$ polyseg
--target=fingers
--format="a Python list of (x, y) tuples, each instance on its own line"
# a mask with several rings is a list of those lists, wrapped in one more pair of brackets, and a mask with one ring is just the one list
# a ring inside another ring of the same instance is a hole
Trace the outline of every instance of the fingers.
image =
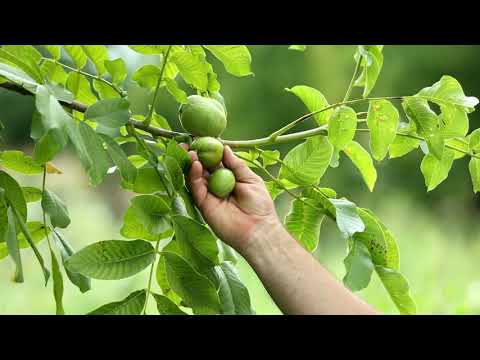
[(254, 183), (259, 182), (259, 176), (254, 173), (243, 161), (236, 156), (228, 145), (223, 148), (224, 150), (223, 163), (225, 167), (233, 171), (237, 181), (243, 182)]
[(207, 184), (207, 179), (204, 177), (202, 164), (197, 159), (193, 161), (188, 179), (188, 184), (194, 200), (198, 207), (202, 209), (202, 205), (207, 197), (208, 193)]

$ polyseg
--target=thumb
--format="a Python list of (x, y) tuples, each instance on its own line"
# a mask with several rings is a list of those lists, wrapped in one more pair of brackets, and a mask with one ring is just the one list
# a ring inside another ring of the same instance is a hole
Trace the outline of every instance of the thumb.
[(230, 169), (234, 174), (237, 181), (251, 183), (257, 183), (261, 178), (253, 172), (245, 163), (245, 162), (236, 156), (227, 144), (224, 148), (224, 154), (222, 162), (225, 167)]

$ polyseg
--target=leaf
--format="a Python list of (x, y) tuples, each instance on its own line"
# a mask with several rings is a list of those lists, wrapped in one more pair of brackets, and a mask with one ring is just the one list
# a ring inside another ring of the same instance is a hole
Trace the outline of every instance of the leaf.
[(458, 137), (464, 137), (468, 133), (469, 125), (469, 121), (467, 113), (461, 109), (457, 107), (446, 105), (441, 105), (441, 113), (439, 117), (440, 121), (440, 132), (443, 138), (448, 139)]
[(134, 183), (122, 183), (122, 186), (133, 191), (133, 192), (143, 194), (148, 194), (156, 192), (165, 192), (165, 188), (157, 172), (154, 168), (150, 167), (144, 167), (137, 170), (137, 175)]
[[(162, 294), (168, 298), (178, 306), (182, 301), (181, 297), (172, 290), (168, 281), (166, 272), (165, 261), (164, 256), (160, 253), (157, 265), (156, 273), (156, 277), (157, 283), (162, 291)], [(178, 254), (178, 251), (176, 242), (173, 238), (161, 251), (166, 251), (173, 252)]]
[(357, 79), (354, 84), (355, 86), (364, 88), (363, 97), (366, 98), (370, 93), (373, 89), (375, 85), (382, 68), (383, 64), (383, 53), (382, 55), (383, 45), (359, 45), (356, 53), (355, 54), (355, 58), (361, 57), (360, 64), (362, 71), (360, 75)]
[(466, 156), (469, 152), (469, 139), (467, 138), (457, 137), (459, 138), (452, 138), (445, 141), (445, 145), (448, 146), (452, 146), (462, 151), (459, 151), (451, 149), (454, 153), (454, 160), (460, 159)]
[(74, 250), (64, 237), (55, 229), (53, 231), (55, 235), (54, 239), (62, 258), (62, 262), (65, 269), (66, 274), (70, 281), (83, 293), (88, 292), (91, 288), (91, 279), (80, 274), (71, 271), (65, 267), (65, 262), (74, 254)]
[(177, 67), (180, 74), (185, 81), (187, 83), (200, 90), (206, 91), (208, 87), (208, 77), (209, 69), (205, 62), (202, 61), (198, 58), (192, 54), (182, 49), (181, 49), (171, 54), (170, 59)]
[(178, 161), (173, 157), (166, 155), (161, 158), (161, 162), (165, 167), (168, 173), (168, 176), (175, 190), (179, 190), (185, 186), (185, 177)]
[(5, 191), (5, 196), (12, 205), (17, 211), (20, 215), (25, 222), (27, 218), (27, 207), (26, 202), (24, 198), (22, 190), (16, 180), (4, 171), (0, 171), (0, 188)]
[(62, 66), (52, 60), (48, 59), (44, 59), (42, 63), (40, 68), (42, 73), (44, 77), (54, 84), (58, 84), (65, 85), (67, 80), (68, 75), (65, 71)]
[(8, 64), (0, 63), (0, 76), (2, 76), (9, 80), (35, 94), (35, 92), (39, 83), (23, 71)]
[(230, 262), (224, 262), (218, 267), (217, 265), (216, 269), (220, 279), (220, 287), (218, 292), (222, 310), (222, 314), (227, 315), (251, 315), (252, 311), (249, 293), (246, 287), (241, 281), (235, 268)]
[(190, 167), (192, 163), (192, 161), (188, 153), (183, 147), (179, 146), (177, 142), (175, 140), (171, 139), (168, 142), (166, 151), (166, 155), (168, 155), (176, 159), (183, 171), (187, 171)]
[(184, 312), (171, 300), (168, 297), (161, 295), (153, 293), (154, 298), (156, 302), (158, 311), (160, 315), (188, 315), (188, 314)]
[(171, 79), (166, 79), (165, 82), (166, 82), (166, 86), (168, 91), (178, 103), (183, 104), (187, 103), (188, 101), (186, 92), (180, 88), (175, 80)]
[[(51, 230), (47, 227), (46, 232), (43, 223), (37, 221), (27, 222), (27, 228), (32, 240), (35, 245), (42, 241), (46, 237), (46, 233), (50, 234)], [(17, 240), (20, 249), (25, 249), (30, 247), (29, 243), (22, 232), (17, 232)], [(6, 243), (2, 243), (0, 238), (0, 260), (8, 256), (8, 249)]]
[(131, 200), (131, 206), (134, 210), (137, 221), (152, 235), (158, 235), (163, 233), (171, 227), (169, 218), (166, 216), (170, 211), (169, 199), (154, 195), (140, 195)]
[(42, 197), (42, 190), (39, 189), (34, 187), (22, 187), (21, 189), (26, 203), (30, 203), (39, 201)]
[(93, 87), (96, 92), (101, 100), (110, 99), (117, 99), (121, 98), (121, 95), (113, 88), (109, 85), (104, 82), (97, 79), (93, 79)]
[(144, 290), (139, 290), (132, 293), (124, 299), (120, 301), (111, 303), (104, 305), (89, 313), (86, 315), (140, 315), (145, 306), (146, 298), (146, 290), (142, 289)]
[(292, 149), (285, 157), (279, 173), (279, 178), (284, 179), (299, 185), (312, 185), (318, 183), (328, 167), (330, 163), (333, 151), (333, 147), (325, 136), (315, 136), (309, 138), (303, 143)]
[[(291, 88), (285, 88), (285, 90), (295, 95), (304, 103), (307, 108), (309, 112), (313, 113), (325, 108), (329, 105), (324, 95), (319, 91), (311, 87), (306, 86), (302, 85), (298, 85)], [(323, 125), (327, 124), (333, 110), (329, 109), (330, 110), (323, 111), (314, 115), (313, 116), (316, 121), (318, 125)]]
[(76, 67), (81, 70), (86, 64), (88, 59), (81, 45), (63, 45), (63, 46), (67, 53), (73, 61), (74, 62)]
[(408, 282), (400, 273), (390, 269), (379, 266), (375, 266), (375, 269), (381, 280), (384, 286), (401, 314), (412, 315), (416, 313), (416, 305), (411, 296), (410, 292), (410, 288)]
[(474, 152), (479, 152), (480, 150), (480, 129), (475, 129), (470, 135), (469, 145), (469, 149)]
[(466, 97), (460, 84), (457, 80), (450, 76), (444, 74), (440, 80), (431, 86), (423, 89), (417, 94), (415, 96), (423, 98), (431, 102), (433, 102), (439, 105), (451, 105), (456, 106), (468, 113), (473, 111), (473, 109), (478, 103), (478, 99), (475, 97)]
[(127, 69), (124, 61), (121, 57), (113, 60), (105, 60), (104, 63), (106, 69), (111, 76), (112, 78), (112, 82), (117, 85), (121, 84), (125, 79), (127, 75)]
[(370, 129), (370, 147), (373, 158), (379, 161), (383, 160), (387, 154), (390, 146), (395, 140), (397, 128), (399, 123), (399, 112), (389, 101), (385, 100), (370, 101), (367, 119), (368, 128)]
[(61, 46), (59, 45), (43, 45), (52, 56), (54, 60), (60, 60), (61, 56)]
[(332, 158), (332, 167), (338, 167), (338, 160), (339, 152), (353, 140), (357, 127), (357, 117), (356, 112), (351, 108), (346, 106), (342, 106), (335, 109), (329, 119), (328, 134), (328, 140), (334, 147), (334, 154)]
[(290, 50), (293, 50), (303, 52), (305, 51), (307, 46), (305, 45), (291, 45), (287, 48)]
[(114, 164), (118, 167), (122, 177), (126, 182), (134, 183), (137, 175), (137, 170), (133, 164), (129, 161), (125, 153), (119, 145), (112, 139), (108, 136), (104, 135), (100, 135), (101, 139), (105, 142), (106, 148), (107, 151)]
[(425, 183), (428, 192), (435, 188), (447, 178), (453, 163), (454, 159), (454, 152), (446, 148), (440, 161), (434, 156), (430, 154), (425, 155), (422, 161), (421, 166), (421, 171), (425, 179)]
[(368, 249), (371, 255), (374, 265), (380, 265), (385, 266), (386, 264), (387, 245), (385, 240), (384, 233), (382, 227), (379, 223), (374, 216), (364, 209), (359, 208), (357, 211), (362, 220), (365, 225), (365, 229), (362, 233), (357, 233), (352, 237), (356, 241), (361, 241)]
[(11, 207), (7, 207), (7, 219), (8, 223), (7, 230), (5, 236), (7, 249), (15, 265), (15, 270), (14, 281), (18, 283), (24, 283), (23, 269), (20, 251), (18, 239), (17, 238), (15, 220), (15, 216), (13, 211)]
[(76, 100), (88, 106), (89, 106), (97, 102), (97, 98), (92, 92), (90, 83), (85, 76), (79, 73), (75, 72), (70, 72), (67, 79), (66, 84), (66, 88), (74, 95)]
[(140, 86), (145, 88), (149, 90), (153, 90), (156, 86), (158, 82), (158, 78), (160, 77), (161, 69), (158, 65), (147, 64), (140, 67), (133, 72), (132, 76), (132, 80), (136, 82)]
[(469, 170), (472, 181), (474, 194), (475, 193), (477, 193), (480, 189), (480, 159), (479, 159), (472, 157), (469, 163)]
[(352, 140), (344, 149), (343, 151), (350, 159), (360, 172), (363, 178), (363, 179), (370, 191), (373, 191), (377, 178), (377, 173), (372, 160), (368, 152), (358, 143)]
[(270, 151), (272, 150), (266, 150), (261, 152), (260, 156), (265, 167), (273, 165), (277, 163), (280, 158), (280, 152), (277, 150)]
[(42, 208), (50, 217), (51, 222), (53, 227), (65, 228), (69, 225), (71, 221), (69, 217), (68, 211), (66, 207), (60, 198), (54, 193), (48, 190), (45, 190), (41, 202)]
[(5, 62), (9, 65), (12, 64), (20, 69), (29, 76), (37, 83), (42, 83), (43, 79), (38, 63), (37, 59), (38, 51), (30, 45), (5, 45), (0, 48), (0, 62)]
[(207, 259), (213, 264), (219, 264), (219, 249), (218, 249), (215, 237), (208, 227), (188, 217), (178, 215), (173, 216), (174, 226), (177, 241), (183, 255), (189, 260), (191, 256), (189, 256), (192, 251), (197, 252)]
[(138, 273), (143, 270), (155, 260), (155, 251), (153, 247), (149, 242), (142, 240), (127, 241), (119, 240), (107, 240), (91, 244), (74, 254), (65, 262), (66, 268), (73, 272), (76, 272), (88, 277), (105, 280), (116, 280), (130, 277)]
[(343, 234), (344, 238), (348, 238), (352, 237), (355, 233), (359, 233), (365, 231), (365, 225), (362, 220), (358, 214), (356, 204), (346, 199), (329, 199), (328, 201), (334, 205), (335, 209), (336, 220), (337, 226), (341, 233)]
[(56, 305), (56, 315), (66, 315), (63, 307), (63, 294), (64, 292), (63, 279), (58, 262), (55, 255), (53, 251), (50, 251), (51, 256), (52, 270), (53, 289), (54, 297)]
[(251, 70), (251, 57), (250, 53), (248, 49), (245, 45), (205, 45), (206, 48), (218, 59), (224, 64), (226, 70), (233, 75), (240, 77), (244, 76), (253, 75), (253, 73)]
[(406, 136), (402, 136), (402, 134), (409, 135), (414, 135), (415, 131), (415, 126), (413, 122), (408, 124), (401, 122), (399, 125), (397, 132), (397, 136), (395, 137), (394, 142), (390, 145), (389, 150), (389, 156), (391, 159), (401, 157), (418, 148), (420, 144), (420, 140), (412, 138)]
[(361, 241), (353, 241), (352, 246), (347, 256), (344, 260), (346, 271), (343, 281), (344, 284), (353, 291), (358, 291), (367, 287), (370, 281), (374, 266), (369, 252), (366, 246)]
[(291, 209), (285, 219), (285, 224), (286, 228), (289, 232), (307, 251), (311, 252), (315, 251), (319, 243), (320, 229), (322, 223), (325, 216), (325, 214), (321, 209), (317, 209), (315, 202), (307, 199), (303, 201), (296, 199), (292, 201)]
[(108, 51), (106, 46), (102, 45), (81, 45), (82, 49), (86, 55), (92, 62), (97, 70), (97, 73), (100, 77), (106, 73), (106, 68), (104, 64), (105, 60), (108, 60)]
[(91, 120), (108, 127), (114, 128), (118, 128), (126, 124), (130, 117), (129, 106), (129, 102), (125, 99), (106, 99), (97, 102), (88, 108), (85, 114), (85, 118)]
[(212, 282), (205, 277), (201, 275), (180, 256), (171, 252), (163, 252), (168, 282), (175, 293), (179, 294), (185, 303), (192, 308), (195, 314), (218, 314), (221, 310), (219, 298), (217, 291)]
[(166, 52), (168, 48), (169, 45), (129, 45), (128, 47), (134, 51), (142, 54), (149, 55), (162, 54)]
[(21, 173), (27, 175), (35, 175), (43, 172), (43, 167), (35, 163), (32, 157), (25, 155), (22, 151), (8, 150), (0, 152), (0, 165), (4, 167)]

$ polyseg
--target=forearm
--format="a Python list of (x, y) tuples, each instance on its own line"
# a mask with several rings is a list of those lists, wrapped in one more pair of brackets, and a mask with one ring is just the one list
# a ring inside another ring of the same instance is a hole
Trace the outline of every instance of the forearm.
[(371, 307), (356, 296), (338, 281), (282, 227), (281, 223), (272, 221), (272, 223), (263, 225), (253, 235), (248, 247), (243, 251), (243, 255), (252, 266), (276, 304), (284, 314), (373, 314), (377, 313)]

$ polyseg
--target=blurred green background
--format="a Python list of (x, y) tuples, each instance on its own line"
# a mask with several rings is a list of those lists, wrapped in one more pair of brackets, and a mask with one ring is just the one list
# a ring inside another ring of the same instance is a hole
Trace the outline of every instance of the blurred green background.
[[(479, 221), (480, 201), (473, 193), (466, 158), (455, 161), (450, 177), (431, 193), (427, 193), (419, 166), (423, 153), (416, 151), (400, 159), (388, 160), (376, 164), (379, 175), (374, 193), (369, 192), (356, 169), (344, 158), (339, 168), (328, 170), (320, 185), (334, 187), (341, 196), (346, 196), (360, 206), (372, 209), (396, 235), (401, 253), (401, 270), (409, 280), (420, 314), (480, 314), (480, 225)], [(342, 100), (354, 68), (353, 54), (356, 46), (309, 46), (305, 53), (287, 50), (287, 46), (249, 46), (253, 60), (254, 77), (237, 79), (226, 73), (218, 61), (211, 59), (220, 80), (229, 115), (228, 128), (223, 137), (229, 139), (246, 139), (264, 136), (306, 112), (301, 102), (283, 88), (299, 85), (308, 85), (320, 90), (332, 104)], [(118, 238), (123, 214), (132, 195), (120, 189), (117, 175), (110, 176), (105, 183), (95, 189), (89, 187), (87, 178), (78, 160), (66, 149), (54, 163), (64, 171), (64, 175), (49, 175), (47, 184), (65, 200), (72, 218), (71, 226), (63, 233), (77, 249), (97, 241)], [(439, 80), (442, 75), (451, 75), (461, 83), (467, 95), (480, 97), (480, 74), (478, 70), (479, 46), (385, 46), (384, 51), (384, 66), (372, 96), (411, 95)], [(42, 275), (31, 251), (26, 249), (23, 253), (26, 283), (14, 284), (11, 280), (13, 265), (10, 258), (0, 262), (0, 314), (54, 314), (55, 307), (50, 283), (46, 289), (43, 285)], [(105, 303), (122, 299), (132, 291), (146, 286), (148, 274), (147, 270), (134, 277), (120, 281), (93, 281), (91, 291), (83, 295), (66, 280), (64, 303), (68, 314), (84, 314)], [(0, 119), (6, 128), (2, 134), (2, 148), (32, 151), (29, 135), (31, 115), (34, 107), (33, 98), (10, 93), (0, 89)], [(322, 228), (320, 244), (315, 256), (340, 280), (344, 275), (343, 259), (346, 255), (346, 246), (332, 222), (325, 222)], [(249, 265), (241, 261), (240, 270), (242, 279), (249, 288), (253, 304), (258, 314), (280, 314)], [(370, 286), (358, 294), (385, 314), (397, 314), (396, 309), (375, 274)], [(156, 57), (142, 56), (131, 51), (125, 46), (110, 46), (111, 58), (124, 57), (131, 72), (141, 64), (158, 62)], [(176, 114), (177, 106), (169, 95), (163, 93), (156, 105), (158, 111), (169, 119), (173, 128), (180, 129)], [(134, 85), (128, 85), (129, 93), (139, 107), (148, 103), (150, 96)], [(289, 195), (281, 195), (276, 201), (282, 219), (289, 210)], [(23, 185), (41, 185), (41, 177), (24, 177), (13, 174)], [(40, 219), (39, 204), (29, 205), (29, 218)], [(471, 130), (478, 128), (480, 113), (474, 112), (470, 117)], [(358, 137), (364, 146), (368, 146), (368, 137)], [(284, 145), (280, 149), (284, 154), (294, 145)], [(308, 120), (298, 130), (314, 126)], [(47, 255), (46, 243), (42, 243), (41, 251)], [(352, 96), (360, 96), (361, 90), (356, 88)], [(150, 313), (157, 313), (150, 300)]]

